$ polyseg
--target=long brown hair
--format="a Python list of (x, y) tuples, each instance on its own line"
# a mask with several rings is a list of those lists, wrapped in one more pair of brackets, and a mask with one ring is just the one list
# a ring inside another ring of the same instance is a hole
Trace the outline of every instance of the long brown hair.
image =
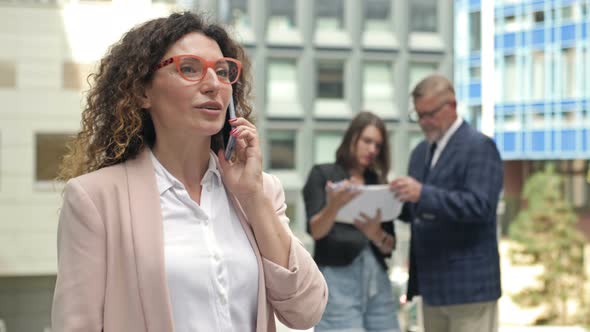
[[(146, 146), (153, 146), (156, 138), (152, 119), (148, 112), (141, 107), (145, 89), (153, 79), (154, 68), (172, 45), (188, 33), (199, 32), (216, 41), (222, 52), (223, 56), (235, 58), (242, 62), (242, 73), (238, 81), (233, 84), (233, 96), (239, 115), (248, 119), (251, 113), (250, 98), (251, 87), (250, 80), (250, 63), (243, 48), (219, 25), (207, 22), (203, 16), (189, 12), (171, 14), (169, 17), (150, 20), (133, 28), (124, 35), (121, 40), (114, 44), (101, 60), (97, 71), (89, 76), (91, 87), (86, 97), (86, 105), (82, 113), (81, 129), (68, 145), (68, 150), (61, 164), (58, 179), (65, 181), (71, 178), (134, 158)], [(214, 152), (223, 147), (231, 128), (226, 122), (224, 128), (211, 139), (211, 148)]]
[(384, 121), (372, 112), (362, 111), (354, 117), (345, 133), (342, 141), (336, 152), (336, 163), (342, 166), (346, 169), (350, 169), (356, 166), (357, 161), (355, 156), (356, 146), (362, 132), (367, 126), (372, 125), (376, 127), (382, 135), (383, 141), (382, 145), (373, 165), (368, 168), (377, 174), (380, 183), (386, 183), (390, 165), (390, 153), (388, 140)]

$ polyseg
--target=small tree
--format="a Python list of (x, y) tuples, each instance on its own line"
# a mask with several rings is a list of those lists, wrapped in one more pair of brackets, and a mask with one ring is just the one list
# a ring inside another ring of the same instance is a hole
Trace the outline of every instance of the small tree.
[(561, 324), (578, 323), (576, 318), (571, 319), (568, 310), (568, 302), (574, 300), (578, 305), (584, 306), (583, 293), (584, 278), (583, 255), (584, 239), (576, 227), (578, 217), (563, 196), (562, 179), (560, 175), (556, 173), (553, 164), (548, 164), (545, 170), (534, 174), (526, 181), (522, 195), (523, 207), (510, 227), (509, 233), (511, 238), (519, 244), (510, 252), (511, 261), (518, 265), (539, 265), (543, 267), (543, 273), (537, 277), (539, 284), (535, 287), (529, 287), (513, 296), (513, 300), (520, 305), (530, 307), (545, 305), (547, 309), (543, 316), (538, 319), (537, 323), (551, 323), (556, 322)]

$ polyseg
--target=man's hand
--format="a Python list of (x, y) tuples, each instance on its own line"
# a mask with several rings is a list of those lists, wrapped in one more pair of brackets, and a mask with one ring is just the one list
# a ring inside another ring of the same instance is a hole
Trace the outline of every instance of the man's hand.
[(403, 202), (410, 202), (415, 203), (419, 201), (422, 189), (422, 184), (415, 179), (411, 177), (407, 176), (403, 176), (397, 178), (390, 183), (390, 189), (395, 192), (396, 198)]

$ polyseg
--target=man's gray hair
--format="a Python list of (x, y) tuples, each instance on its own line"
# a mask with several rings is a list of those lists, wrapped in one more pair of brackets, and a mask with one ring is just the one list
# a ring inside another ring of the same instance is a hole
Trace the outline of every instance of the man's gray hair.
[(436, 96), (449, 95), (453, 97), (455, 96), (455, 92), (451, 81), (444, 76), (439, 74), (433, 74), (426, 77), (419, 82), (413, 89), (411, 94), (414, 100), (427, 96)]

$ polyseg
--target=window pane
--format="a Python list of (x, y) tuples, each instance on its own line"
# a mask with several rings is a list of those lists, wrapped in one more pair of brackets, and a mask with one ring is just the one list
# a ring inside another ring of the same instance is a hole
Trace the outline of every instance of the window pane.
[(385, 62), (366, 62), (364, 66), (363, 77), (363, 100), (364, 108), (374, 112), (380, 115), (392, 115), (394, 100), (393, 67), (391, 63)]
[(317, 97), (321, 99), (344, 99), (344, 85), (343, 81), (344, 69), (344, 63), (341, 61), (318, 61), (317, 84)]
[(576, 97), (576, 77), (575, 73), (576, 53), (576, 48), (569, 48), (567, 49), (562, 49), (561, 53), (562, 63), (561, 73), (562, 77), (561, 82), (561, 97)]
[(340, 30), (344, 29), (344, 0), (321, 0), (319, 1), (315, 1), (316, 9), (317, 29), (322, 30)]
[(236, 27), (251, 27), (249, 16), (248, 18), (248, 9), (247, 0), (219, 0), (219, 6), (220, 20), (226, 24), (230, 24)]
[(296, 141), (296, 132), (292, 130), (285, 130), (281, 131), (277, 130), (268, 131), (268, 137), (270, 148), (270, 169), (276, 170), (295, 169)]
[(296, 62), (294, 59), (274, 59), (269, 62), (269, 66), (268, 68), (269, 72), (267, 96), (269, 101), (284, 102), (291, 102), (295, 103), (298, 99), (297, 83)]
[(481, 12), (471, 12), (470, 15), (470, 47), (471, 51), (477, 51), (481, 50)]
[(63, 88), (66, 89), (80, 90), (84, 90), (89, 88), (88, 77), (94, 67), (90, 64), (85, 64), (69, 62), (65, 62), (63, 65)]
[(314, 163), (330, 163), (335, 161), (336, 150), (340, 144), (342, 137), (342, 133), (332, 132), (328, 133), (325, 132), (321, 133), (316, 133), (314, 140)]
[(290, 30), (295, 28), (296, 26), (295, 10), (297, 1), (292, 0), (269, 0), (268, 3), (270, 7), (269, 29), (276, 30)]
[(533, 13), (533, 20), (535, 24), (542, 24), (545, 20), (544, 11), (537, 11)]
[(565, 6), (567, 7), (562, 7), (561, 12), (561, 19), (564, 21), (568, 20), (572, 20), (574, 17), (574, 11), (572, 6)]
[(482, 109), (480, 105), (475, 105), (477, 106), (470, 106), (469, 109), (469, 113), (470, 123), (475, 127), (478, 129), (481, 129), (481, 124), (482, 126), (481, 119), (481, 113)]
[(515, 84), (516, 76), (516, 58), (512, 55), (508, 55), (510, 56), (505, 56), (504, 61), (504, 74), (503, 85), (504, 89), (503, 98), (504, 101), (514, 101), (516, 98), (516, 88)]
[(469, 76), (471, 80), (480, 80), (481, 78), (481, 67), (479, 66), (469, 67)]
[(0, 61), (0, 87), (6, 87), (11, 88), (16, 87), (16, 70), (14, 62), (10, 61)]
[(72, 136), (68, 134), (36, 134), (36, 181), (52, 181), (57, 177), (60, 163), (62, 158), (66, 152), (66, 144)]
[(412, 91), (416, 84), (421, 80), (427, 76), (437, 71), (438, 64), (434, 63), (410, 63), (410, 91)]
[(390, 18), (391, 16), (391, 0), (364, 0), (364, 8), (365, 12), (364, 19), (364, 27), (365, 31), (388, 31), (392, 30), (393, 26)]
[(544, 99), (545, 74), (545, 53), (541, 51), (537, 51), (533, 53), (532, 63), (533, 69), (532, 89), (533, 99)]
[(410, 31), (417, 32), (437, 32), (437, 0), (414, 0), (410, 2), (410, 9), (411, 13), (410, 20)]

